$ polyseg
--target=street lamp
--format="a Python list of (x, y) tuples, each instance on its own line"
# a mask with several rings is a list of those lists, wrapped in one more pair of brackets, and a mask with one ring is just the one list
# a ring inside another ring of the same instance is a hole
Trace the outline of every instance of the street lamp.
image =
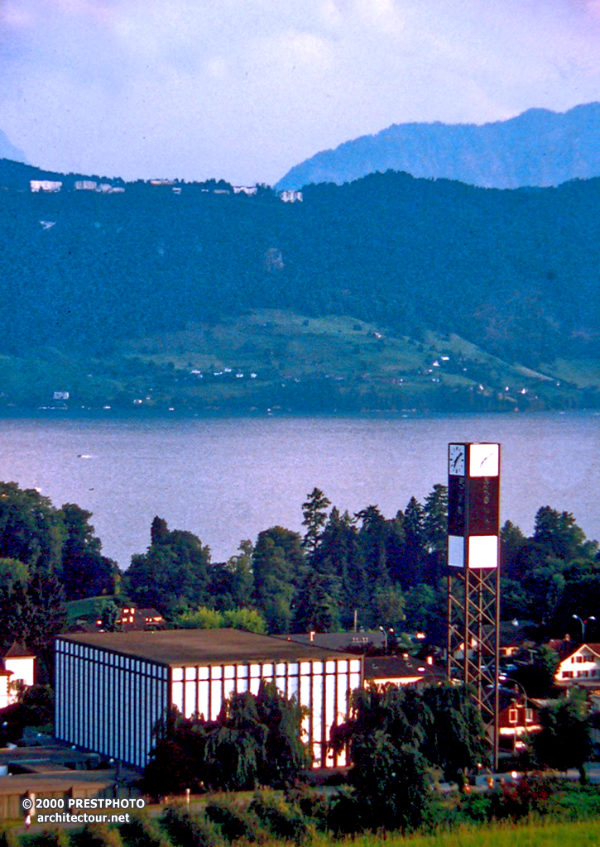
[(596, 622), (596, 616), (591, 616), (584, 620), (577, 614), (572, 614), (572, 618), (578, 620), (581, 626), (582, 632), (582, 642), (586, 641), (585, 640), (585, 628), (587, 623), (591, 621), (592, 622)]
[(388, 642), (388, 633), (392, 635), (394, 634), (394, 628), (390, 627), (386, 629), (384, 626), (380, 625), (379, 630), (383, 633), (384, 637), (384, 652), (387, 656)]
[(506, 683), (505, 682), (513, 683), (513, 685), (518, 686), (526, 704), (528, 699), (528, 696), (522, 684), (514, 678), (504, 677), (504, 679), (498, 682)]

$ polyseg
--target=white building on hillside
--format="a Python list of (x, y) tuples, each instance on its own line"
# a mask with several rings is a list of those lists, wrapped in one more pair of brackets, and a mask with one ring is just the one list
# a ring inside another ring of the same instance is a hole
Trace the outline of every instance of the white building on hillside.
[(58, 192), (62, 189), (63, 181), (42, 180), (30, 180), (30, 190), (35, 193), (42, 192)]

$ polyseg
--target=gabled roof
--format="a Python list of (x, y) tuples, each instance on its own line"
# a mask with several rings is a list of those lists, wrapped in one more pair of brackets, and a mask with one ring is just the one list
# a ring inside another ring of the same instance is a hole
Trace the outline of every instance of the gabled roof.
[(35, 658), (35, 654), (29, 650), (21, 644), (16, 641), (14, 641), (8, 651), (4, 655), (3, 659), (10, 658)]
[(562, 658), (562, 660), (568, 659), (582, 651), (584, 649), (586, 649), (592, 653), (600, 659), (600, 643), (594, 642), (586, 642), (579, 645), (578, 647)]
[(547, 644), (548, 647), (558, 654), (560, 659), (562, 660), (566, 657), (574, 652), (574, 645), (569, 636), (566, 636), (562, 639), (551, 639)]

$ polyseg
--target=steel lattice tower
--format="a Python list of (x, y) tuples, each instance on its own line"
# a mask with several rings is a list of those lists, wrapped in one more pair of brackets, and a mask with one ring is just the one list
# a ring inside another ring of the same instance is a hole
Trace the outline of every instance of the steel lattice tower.
[(500, 596), (499, 591), (499, 506), (500, 444), (463, 443), (449, 445), (448, 574), (448, 590), (447, 671), (449, 680), (458, 680), (470, 686), (481, 714), (492, 749), (494, 768), (498, 760), (498, 688)]

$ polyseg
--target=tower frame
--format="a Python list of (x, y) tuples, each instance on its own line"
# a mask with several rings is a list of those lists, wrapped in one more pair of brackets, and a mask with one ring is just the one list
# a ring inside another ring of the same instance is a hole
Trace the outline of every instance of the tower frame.
[(500, 577), (499, 560), (499, 510), (500, 444), (466, 443), (448, 445), (449, 497), (448, 523), (447, 632), (447, 674), (450, 681), (459, 681), (469, 687), (480, 712), (490, 746), (494, 768), (498, 764), (499, 666)]

